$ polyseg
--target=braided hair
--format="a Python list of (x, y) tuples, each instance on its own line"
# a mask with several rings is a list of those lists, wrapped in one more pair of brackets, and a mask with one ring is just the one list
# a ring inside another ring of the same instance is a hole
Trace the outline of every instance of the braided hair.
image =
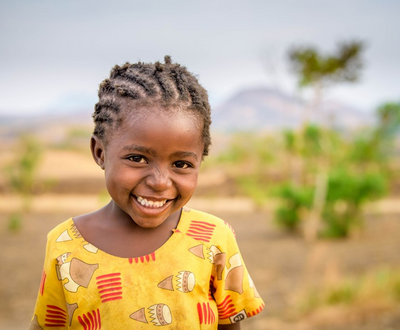
[(134, 108), (158, 105), (165, 109), (174, 108), (184, 109), (193, 113), (202, 120), (202, 135), (204, 146), (203, 156), (208, 155), (211, 139), (210, 135), (211, 113), (207, 92), (199, 83), (196, 77), (183, 66), (172, 62), (170, 56), (165, 56), (164, 63), (144, 63), (140, 62), (133, 64), (127, 63), (121, 66), (117, 65), (111, 70), (110, 77), (100, 84), (98, 94), (99, 100), (94, 109), (93, 118), (95, 127), (93, 134), (105, 142), (107, 133), (111, 130), (115, 130), (121, 125), (125, 111), (134, 111)]

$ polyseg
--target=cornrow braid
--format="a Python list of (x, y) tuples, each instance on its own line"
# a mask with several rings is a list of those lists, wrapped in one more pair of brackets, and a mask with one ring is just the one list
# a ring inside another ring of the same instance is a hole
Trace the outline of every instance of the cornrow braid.
[(166, 75), (165, 73), (169, 74), (167, 73), (169, 72), (165, 72), (164, 67), (160, 62), (156, 62), (155, 67), (156, 69), (154, 73), (154, 76), (160, 87), (161, 88), (163, 101), (167, 102), (170, 100), (175, 99), (175, 92), (173, 87), (171, 83), (170, 82), (171, 78), (170, 75)]
[(203, 121), (202, 134), (204, 145), (203, 157), (208, 155), (211, 139), (210, 135), (211, 113), (207, 92), (200, 84), (197, 78), (184, 67), (172, 61), (170, 56), (164, 56), (164, 62), (146, 63), (140, 62), (132, 64), (126, 63), (121, 66), (115, 65), (111, 71), (109, 78), (100, 83), (98, 94), (99, 100), (94, 109), (93, 118), (95, 127), (93, 134), (107, 143), (107, 134), (120, 126), (127, 111), (135, 111), (136, 107), (132, 106), (128, 107), (124, 106), (125, 101), (133, 102), (141, 106), (149, 106), (157, 104), (166, 109), (175, 107), (195, 113)]
[(113, 79), (123, 79), (129, 82), (138, 84), (139, 85), (143, 88), (147, 96), (155, 96), (157, 92), (155, 88), (155, 83), (139, 75), (131, 70), (129, 70), (130, 66), (126, 64), (122, 67), (116, 66), (112, 72), (111, 73), (110, 78)]

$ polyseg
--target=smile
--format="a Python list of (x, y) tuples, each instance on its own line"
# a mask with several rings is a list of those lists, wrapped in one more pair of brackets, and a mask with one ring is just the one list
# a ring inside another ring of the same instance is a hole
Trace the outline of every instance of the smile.
[(168, 200), (167, 199), (160, 201), (154, 201), (148, 200), (142, 197), (138, 196), (136, 198), (137, 200), (142, 206), (150, 208), (160, 208), (164, 206)]

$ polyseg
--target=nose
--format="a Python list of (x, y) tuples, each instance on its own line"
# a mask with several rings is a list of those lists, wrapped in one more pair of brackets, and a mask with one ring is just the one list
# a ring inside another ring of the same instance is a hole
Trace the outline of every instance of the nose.
[(145, 183), (155, 191), (163, 191), (167, 189), (172, 186), (172, 183), (168, 170), (163, 170), (157, 167), (154, 167), (146, 178)]

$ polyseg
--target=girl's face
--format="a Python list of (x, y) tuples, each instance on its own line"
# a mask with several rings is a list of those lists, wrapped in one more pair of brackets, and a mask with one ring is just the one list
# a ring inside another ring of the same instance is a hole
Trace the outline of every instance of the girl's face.
[(203, 152), (203, 144), (201, 131), (198, 118), (193, 115), (175, 109), (168, 111), (155, 107), (149, 111), (135, 111), (130, 117), (125, 119), (120, 127), (111, 133), (106, 146), (94, 136), (92, 140), (92, 152), (97, 163), (104, 169), (107, 189), (112, 198), (118, 212), (122, 210), (126, 214), (139, 226), (143, 228), (156, 228), (188, 202), (195, 190)]

